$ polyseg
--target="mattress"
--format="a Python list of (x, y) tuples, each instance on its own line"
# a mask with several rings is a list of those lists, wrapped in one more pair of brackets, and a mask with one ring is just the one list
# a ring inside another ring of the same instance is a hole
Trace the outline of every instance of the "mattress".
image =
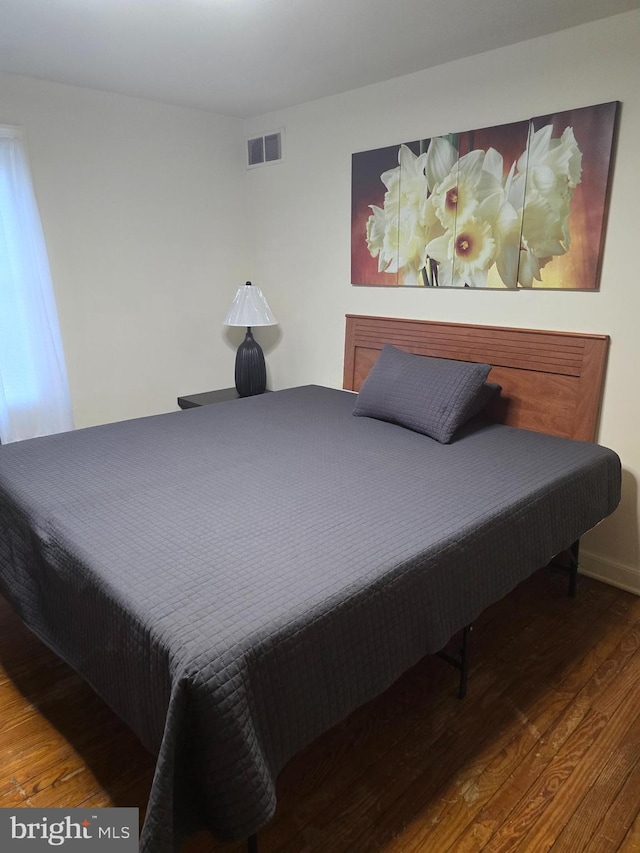
[(383, 690), (425, 654), (439, 650), (456, 631), (613, 511), (620, 498), (620, 462), (615, 453), (603, 447), (504, 426), (473, 423), (448, 446), (393, 424), (353, 415), (353, 394), (310, 385), (276, 393), (16, 443), (0, 448), (0, 588), (26, 624), (87, 680), (158, 758), (141, 841), (141, 851), (164, 853), (177, 849), (184, 834), (206, 826), (220, 839), (242, 838), (259, 830), (276, 810), (275, 779), (286, 762), (311, 740)]

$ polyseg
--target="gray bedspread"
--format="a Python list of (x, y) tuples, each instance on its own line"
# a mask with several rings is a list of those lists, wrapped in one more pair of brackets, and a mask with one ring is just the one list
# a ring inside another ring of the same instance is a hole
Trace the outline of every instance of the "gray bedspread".
[(502, 426), (481, 426), (446, 446), (395, 425), (353, 415), (353, 394), (311, 386), (236, 401), (17, 443), (0, 448), (0, 589), (34, 631), (87, 680), (158, 758), (140, 849), (153, 853), (174, 850), (184, 832), (205, 824), (221, 839), (234, 839), (257, 831), (274, 814), (276, 776), (289, 758), (318, 735), (384, 689), (426, 653), (438, 651), (455, 632), (615, 509), (620, 495), (619, 457), (606, 448)]

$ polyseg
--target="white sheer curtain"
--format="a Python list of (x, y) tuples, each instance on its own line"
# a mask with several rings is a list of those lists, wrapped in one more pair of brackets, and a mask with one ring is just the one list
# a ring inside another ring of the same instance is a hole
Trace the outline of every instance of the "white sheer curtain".
[(19, 128), (0, 125), (0, 441), (4, 444), (14, 441), (73, 429), (73, 419), (63, 352), (47, 254), (22, 134)]

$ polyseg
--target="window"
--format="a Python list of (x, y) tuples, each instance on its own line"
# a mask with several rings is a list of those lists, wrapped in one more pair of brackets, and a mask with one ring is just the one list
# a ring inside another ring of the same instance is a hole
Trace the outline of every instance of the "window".
[(47, 255), (22, 134), (19, 128), (0, 125), (0, 441), (3, 443), (73, 429), (72, 413), (56, 308)]

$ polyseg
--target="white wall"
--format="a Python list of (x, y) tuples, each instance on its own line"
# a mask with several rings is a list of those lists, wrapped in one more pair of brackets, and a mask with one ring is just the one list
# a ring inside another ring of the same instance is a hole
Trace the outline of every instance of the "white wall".
[[(271, 385), (275, 388), (312, 382), (341, 387), (345, 312), (603, 333), (612, 337), (599, 439), (620, 453), (625, 471), (624, 496), (618, 512), (583, 540), (583, 568), (640, 593), (640, 560), (637, 482), (640, 472), (638, 365), (640, 361), (640, 287), (635, 249), (638, 245), (640, 184), (637, 143), (640, 138), (640, 77), (637, 51), (640, 32), (640, 12), (633, 12), (362, 89), (250, 120), (245, 127), (250, 134), (285, 127), (285, 162), (249, 171), (246, 177), (254, 247), (255, 279), (263, 288), (280, 323), (280, 341), (273, 340), (266, 329), (258, 334), (267, 344)], [(352, 153), (419, 138), (497, 124), (612, 100), (623, 102), (600, 292), (594, 293), (566, 292), (507, 292), (351, 287), (350, 282), (350, 174)]]
[(246, 278), (246, 260), (243, 135), (241, 121), (147, 101), (0, 74), (0, 122), (25, 127), (33, 179), (50, 259), (77, 427), (176, 409), (176, 396), (232, 385), (234, 350), (220, 325), (236, 288)]

